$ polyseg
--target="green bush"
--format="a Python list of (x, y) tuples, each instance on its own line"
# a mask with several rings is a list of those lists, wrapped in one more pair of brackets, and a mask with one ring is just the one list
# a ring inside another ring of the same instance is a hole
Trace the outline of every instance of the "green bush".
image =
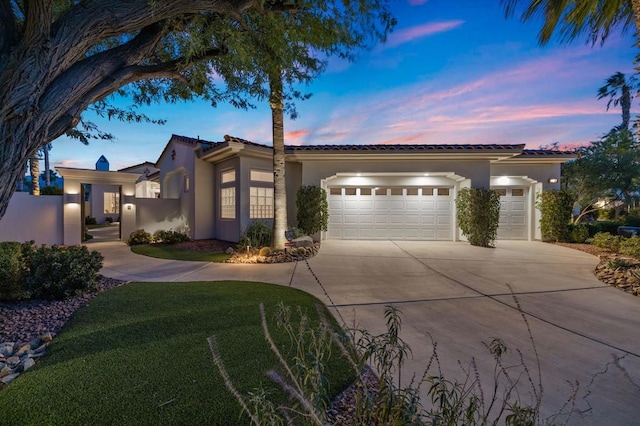
[(113, 217), (108, 216), (106, 217), (105, 218), (105, 224), (112, 224), (114, 221)]
[(627, 226), (640, 227), (640, 216), (638, 216), (636, 212), (629, 212), (624, 218), (622, 222), (625, 226)]
[(25, 288), (24, 277), (24, 263), (21, 254), (21, 244), (17, 242), (0, 242), (0, 300), (13, 301), (18, 300), (24, 297)]
[(586, 241), (591, 244), (603, 249), (616, 253), (618, 252), (620, 247), (621, 241), (621, 237), (617, 235), (613, 235), (609, 233), (605, 232), (600, 232), (595, 235), (591, 238)]
[(271, 245), (273, 230), (271, 226), (267, 222), (256, 220), (251, 223), (246, 229), (237, 246), (242, 249), (248, 246), (257, 248)]
[(633, 257), (640, 260), (640, 237), (636, 236), (627, 239), (623, 239), (620, 243), (619, 248), (620, 253), (629, 256)]
[(470, 244), (475, 246), (488, 247), (492, 246), (495, 241), (499, 222), (500, 202), (500, 197), (498, 192), (490, 189), (466, 188), (460, 190), (456, 199), (457, 217), (457, 222), (462, 232), (467, 238)]
[(569, 226), (570, 234), (570, 241), (576, 243), (585, 243), (590, 236), (589, 227), (585, 224), (577, 224)]
[(623, 225), (623, 222), (611, 221), (595, 221), (586, 223), (589, 229), (589, 233), (591, 237), (601, 232), (605, 232), (609, 233), (613, 235), (617, 235), (617, 231), (618, 227)]
[(171, 230), (159, 230), (154, 233), (152, 238), (154, 243), (175, 244), (183, 242), (190, 241), (190, 237), (185, 233)]
[(604, 220), (610, 220), (614, 219), (615, 215), (615, 213), (613, 209), (599, 209), (598, 212), (598, 218)]
[(131, 233), (126, 243), (131, 246), (134, 245), (150, 244), (154, 240), (151, 234), (147, 232), (143, 229), (139, 229)]
[(569, 233), (569, 223), (571, 218), (573, 207), (573, 200), (570, 194), (565, 191), (546, 191), (539, 194), (538, 207), (541, 213), (540, 227), (543, 240), (562, 241), (568, 241), (570, 236)]
[(29, 249), (23, 251), (25, 264), (28, 271), (25, 281), (27, 292), (30, 298), (39, 299), (51, 299), (58, 300), (71, 297), (86, 291), (94, 290), (98, 281), (98, 273), (103, 264), (103, 256), (96, 251), (89, 251), (86, 246), (44, 246), (36, 247), (31, 245)]
[(296, 196), (297, 222), (298, 227), (307, 235), (312, 235), (321, 231), (327, 231), (328, 227), (328, 216), (329, 218), (327, 195), (325, 190), (316, 186), (302, 186), (298, 191)]
[(95, 217), (90, 216), (86, 216), (85, 219), (85, 225), (97, 225), (97, 221)]
[(47, 186), (40, 188), (40, 194), (43, 195), (63, 195), (63, 189), (57, 186), (45, 187)]

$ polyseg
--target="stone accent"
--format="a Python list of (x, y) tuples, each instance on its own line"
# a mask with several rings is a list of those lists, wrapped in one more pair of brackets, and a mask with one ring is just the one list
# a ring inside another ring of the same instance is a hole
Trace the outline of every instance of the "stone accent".
[[(635, 296), (640, 296), (640, 264), (637, 260), (617, 255), (610, 255), (601, 257), (600, 263), (596, 267), (594, 271), (595, 276), (602, 282), (606, 284), (620, 289)], [(628, 261), (630, 265), (629, 267), (622, 267), (612, 268), (611, 261), (615, 259), (624, 259)]]
[(53, 333), (46, 333), (46, 334), (23, 345), (18, 345), (13, 342), (8, 342), (0, 344), (0, 389), (6, 386), (18, 377), (22, 373), (33, 367), (36, 363), (36, 360), (43, 356), (47, 347), (50, 343), (53, 337)]
[[(230, 258), (225, 263), (239, 263), (252, 264), (259, 263), (264, 264), (283, 263), (299, 261), (307, 259), (316, 255), (320, 248), (320, 243), (312, 243), (312, 246), (290, 247), (281, 252), (281, 250), (272, 252), (267, 256), (260, 256), (258, 252), (254, 250), (248, 253), (244, 252), (237, 252)], [(308, 244), (307, 240), (301, 240), (306, 242), (301, 244)]]

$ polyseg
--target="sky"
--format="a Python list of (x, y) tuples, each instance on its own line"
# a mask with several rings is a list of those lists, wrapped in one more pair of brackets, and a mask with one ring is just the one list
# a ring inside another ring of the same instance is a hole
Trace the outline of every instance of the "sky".
[[(606, 110), (606, 101), (597, 99), (596, 93), (606, 78), (618, 71), (632, 75), (635, 52), (633, 35), (614, 34), (603, 46), (592, 47), (579, 40), (569, 44), (561, 44), (554, 40), (544, 47), (537, 46), (537, 34), (540, 25), (536, 22), (521, 23), (517, 18), (505, 19), (500, 0), (395, 0), (391, 7), (399, 23), (386, 42), (360, 54), (354, 63), (331, 58), (325, 74), (300, 90), (312, 94), (311, 99), (297, 103), (298, 119), (285, 121), (285, 143), (293, 145), (344, 144), (455, 144), (522, 143), (533, 149), (555, 143), (568, 148), (597, 139), (621, 121), (619, 109)], [(215, 108), (204, 100), (185, 103), (151, 105), (140, 110), (150, 117), (167, 120), (165, 125), (123, 123), (99, 118), (88, 112), (82, 117), (117, 137), (111, 141), (93, 141), (87, 146), (64, 137), (55, 140), (50, 155), (51, 165), (93, 169), (98, 158), (104, 154), (113, 170), (148, 161), (155, 163), (172, 134), (220, 142), (226, 134), (271, 146), (271, 113), (267, 102), (261, 102), (256, 110), (244, 111), (222, 103)]]

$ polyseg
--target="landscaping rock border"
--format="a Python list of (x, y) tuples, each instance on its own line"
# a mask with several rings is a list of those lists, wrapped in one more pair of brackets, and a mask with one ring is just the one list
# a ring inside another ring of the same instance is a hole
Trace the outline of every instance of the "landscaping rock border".
[[(602, 255), (600, 262), (596, 267), (593, 274), (602, 282), (608, 285), (619, 289), (635, 296), (640, 297), (640, 262), (634, 259), (618, 255)], [(615, 259), (622, 259), (630, 264), (627, 268), (622, 266), (614, 267)]]
[(305, 247), (294, 247), (288, 248), (283, 251), (276, 251), (265, 256), (260, 256), (258, 251), (252, 250), (246, 252), (238, 251), (226, 252), (233, 255), (225, 261), (225, 263), (248, 264), (262, 264), (285, 263), (305, 260), (314, 256), (317, 254), (320, 248), (320, 243), (313, 243), (313, 245)]

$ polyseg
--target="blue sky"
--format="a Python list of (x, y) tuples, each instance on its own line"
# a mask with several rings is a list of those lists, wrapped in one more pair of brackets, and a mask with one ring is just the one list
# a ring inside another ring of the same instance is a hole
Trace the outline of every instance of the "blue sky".
[[(298, 103), (299, 119), (285, 121), (285, 143), (300, 145), (323, 144), (402, 144), (525, 143), (530, 149), (556, 142), (567, 147), (596, 139), (620, 122), (620, 110), (606, 111), (606, 101), (596, 99), (596, 92), (607, 77), (617, 71), (632, 74), (635, 53), (632, 35), (615, 35), (603, 46), (592, 47), (580, 41), (565, 46), (554, 42), (545, 47), (537, 46), (538, 25), (533, 22), (525, 24), (514, 18), (506, 20), (499, 0), (464, 0), (453, 3), (442, 0), (398, 0), (392, 5), (399, 24), (385, 44), (360, 54), (356, 63), (332, 59), (325, 74), (303, 89), (313, 94), (312, 99)], [(213, 109), (208, 102), (197, 102), (153, 105), (143, 110), (149, 117), (167, 119), (166, 125), (128, 124), (96, 118), (87, 112), (84, 118), (117, 137), (112, 141), (92, 141), (89, 147), (63, 137), (54, 141), (50, 159), (54, 166), (93, 168), (101, 154), (107, 157), (113, 170), (146, 161), (155, 162), (172, 133), (219, 142), (227, 134), (266, 144), (271, 144), (271, 115), (266, 101), (255, 110), (243, 111), (224, 104)]]

